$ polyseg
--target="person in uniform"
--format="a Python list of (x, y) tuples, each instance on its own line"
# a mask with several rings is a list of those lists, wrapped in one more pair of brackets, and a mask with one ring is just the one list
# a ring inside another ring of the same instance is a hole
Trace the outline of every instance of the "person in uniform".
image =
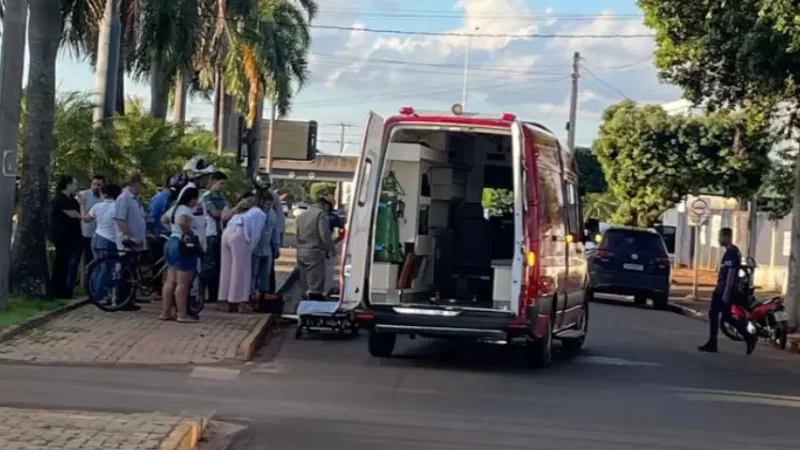
[(329, 213), (335, 200), (333, 193), (327, 189), (322, 189), (319, 193), (315, 203), (297, 218), (296, 225), (297, 249), (297, 267), (299, 271), (301, 287), (303, 292), (324, 293), (327, 277), (326, 260), (336, 254), (336, 248), (332, 237)]
[[(739, 272), (741, 268), (741, 252), (732, 242), (732, 229), (723, 227), (719, 232), (718, 241), (720, 246), (724, 251), (720, 264), (717, 283), (712, 294), (709, 312), (709, 340), (698, 349), (703, 352), (716, 353), (718, 349), (717, 341), (720, 324), (720, 317), (726, 314), (732, 302), (740, 301), (739, 294)], [(755, 349), (758, 338), (747, 332), (745, 324), (736, 323), (739, 332), (745, 339), (747, 346), (747, 355), (751, 354)]]

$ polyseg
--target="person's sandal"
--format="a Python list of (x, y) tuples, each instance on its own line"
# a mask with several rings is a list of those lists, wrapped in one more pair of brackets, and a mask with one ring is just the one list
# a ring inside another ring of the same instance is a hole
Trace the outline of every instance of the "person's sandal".
[(179, 323), (184, 323), (193, 324), (198, 322), (198, 320), (190, 317), (186, 317), (188, 318), (178, 318), (175, 320)]
[(177, 319), (177, 317), (173, 316), (166, 317), (160, 316), (159, 316), (158, 320), (163, 321), (176, 321)]

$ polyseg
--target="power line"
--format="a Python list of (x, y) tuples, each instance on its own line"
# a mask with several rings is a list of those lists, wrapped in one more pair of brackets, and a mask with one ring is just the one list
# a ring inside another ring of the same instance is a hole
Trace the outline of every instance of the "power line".
[(528, 39), (620, 39), (651, 38), (655, 36), (652, 34), (562, 34), (558, 33), (550, 34), (508, 34), (441, 32), (416, 31), (345, 26), (327, 25), (315, 25), (311, 24), (310, 28), (341, 31), (356, 31), (370, 33), (405, 35), (428, 36), (476, 37), (479, 38), (505, 38)]
[(632, 99), (620, 90), (597, 76), (587, 67), (583, 64), (579, 65), (594, 79), (610, 89), (619, 95), (627, 100), (631, 100)]
[[(417, 92), (421, 95), (425, 95), (429, 90), (434, 89), (453, 88), (453, 82), (448, 82), (420, 88), (416, 88), (409, 91), (408, 88), (396, 89), (377, 93), (381, 96), (393, 95), (399, 93)], [(538, 80), (530, 79), (519, 81), (509, 82), (503, 77), (494, 76), (490, 77), (483, 76), (485, 77), (475, 77), (479, 82), (494, 81), (505, 82), (503, 83), (511, 84), (524, 82), (529, 84)], [(340, 102), (345, 102), (352, 99), (354, 96), (353, 94), (327, 99), (322, 102), (327, 103), (340, 104)], [(307, 106), (320, 103), (319, 99), (308, 102), (296, 102), (295, 105)], [(551, 77), (542, 79), (542, 81), (550, 81), (555, 79)], [(556, 79), (563, 79), (566, 75), (563, 76)]]
[[(453, 83), (448, 83), (439, 86), (437, 90), (433, 90), (433, 86), (422, 89), (412, 90), (403, 90), (391, 92), (383, 92), (367, 96), (354, 100), (352, 95), (339, 99), (316, 101), (294, 104), (298, 106), (308, 107), (312, 106), (318, 108), (362, 103), (366, 101), (374, 101), (375, 95), (385, 98), (410, 98), (420, 96), (431, 96), (449, 94), (455, 91), (462, 91), (460, 86), (454, 87)], [(544, 84), (561, 81), (570, 77), (567, 75), (559, 77), (553, 77), (541, 80), (537, 83), (533, 83), (532, 80), (525, 80), (513, 82), (509, 82), (503, 81), (502, 77), (484, 78), (482, 82), (494, 81), (494, 84), (485, 86), (478, 84), (478, 88), (487, 89), (507, 88), (516, 86), (523, 87), (530, 87), (536, 84)]]
[[(311, 52), (310, 54), (318, 59), (314, 62), (325, 62), (334, 63), (344, 66), (352, 64), (383, 64), (401, 66), (452, 69), (458, 72), (445, 72), (448, 73), (460, 73), (464, 69), (464, 64), (446, 63), (428, 63), (398, 60), (374, 58), (365, 59), (331, 54), (323, 54)], [(510, 69), (483, 67), (471, 67), (469, 71), (474, 71), (491, 73), (524, 74), (538, 73), (541, 74), (553, 74), (556, 72), (547, 72), (530, 69)], [(536, 64), (535, 67), (568, 67), (568, 64)], [(430, 73), (430, 71), (419, 71), (422, 73)], [(411, 71), (416, 71), (413, 69), (405, 69)]]
[[(464, 18), (467, 11), (414, 9), (393, 11), (382, 9), (334, 7), (320, 8), (320, 13), (334, 14), (365, 15), (376, 15), (386, 17), (442, 18), (453, 18), (457, 19)], [(483, 19), (519, 19), (542, 20), (586, 21), (601, 20), (625, 20), (642, 19), (643, 15), (637, 14), (545, 14), (483, 14), (472, 17)]]
[[(390, 96), (382, 95), (380, 97), (389, 98), (397, 101), (406, 100), (432, 101), (432, 97), (448, 95), (455, 96), (463, 91), (458, 87), (435, 91), (398, 93)], [(327, 104), (322, 103), (314, 106), (314, 108), (319, 109), (332, 107), (351, 106), (375, 101), (373, 96), (364, 98), (356, 99), (350, 101)], [(476, 86), (476, 89), (482, 91), (494, 91), (508, 87), (501, 84), (495, 85)], [(442, 110), (449, 110), (450, 105), (455, 102), (457, 96)], [(558, 80), (559, 81), (565, 80), (569, 77), (565, 77)], [(425, 109), (437, 109), (435, 108), (422, 108)], [(441, 103), (441, 100), (436, 103)]]

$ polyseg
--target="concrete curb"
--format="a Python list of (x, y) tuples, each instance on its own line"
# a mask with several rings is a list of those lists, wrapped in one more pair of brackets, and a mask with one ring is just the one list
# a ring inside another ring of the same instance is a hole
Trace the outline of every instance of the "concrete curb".
[(686, 306), (674, 303), (670, 303), (668, 306), (668, 310), (671, 312), (700, 321), (707, 322), (707, 315)]
[(77, 300), (54, 310), (42, 312), (20, 324), (10, 326), (0, 331), (0, 342), (8, 341), (24, 333), (40, 326), (71, 311), (90, 303), (89, 298)]
[(162, 442), (159, 448), (161, 450), (191, 450), (195, 448), (200, 441), (206, 428), (210, 420), (210, 417), (202, 417), (195, 419), (191, 419), (183, 421), (176, 426), (172, 431)]
[(246, 362), (251, 361), (262, 344), (268, 332), (276, 322), (275, 317), (271, 314), (267, 314), (261, 318), (257, 324), (238, 346), (236, 353), (236, 359), (245, 361)]

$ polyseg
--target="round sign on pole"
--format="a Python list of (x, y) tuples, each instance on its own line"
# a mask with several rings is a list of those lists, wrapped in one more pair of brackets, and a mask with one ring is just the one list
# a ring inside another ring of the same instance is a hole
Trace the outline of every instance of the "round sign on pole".
[(695, 217), (701, 217), (705, 215), (708, 211), (708, 205), (706, 201), (700, 198), (696, 198), (691, 204), (691, 211)]

